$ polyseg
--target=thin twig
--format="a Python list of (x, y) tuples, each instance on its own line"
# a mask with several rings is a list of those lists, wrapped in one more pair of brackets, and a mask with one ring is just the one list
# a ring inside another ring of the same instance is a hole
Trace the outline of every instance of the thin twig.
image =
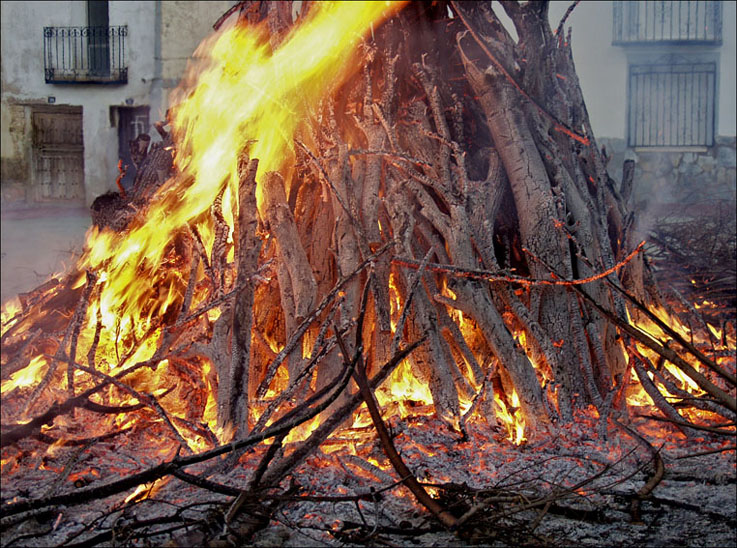
[[(354, 379), (359, 387), (363, 399), (367, 405), (371, 417), (380, 439), (383, 449), (399, 476), (405, 478), (404, 483), (412, 492), (420, 503), (425, 507), (448, 528), (454, 528), (457, 524), (457, 519), (427, 493), (407, 467), (396, 449), (383, 421), (376, 401), (367, 379), (361, 353), (361, 346), (358, 345), (353, 359), (358, 361), (357, 366), (354, 371)], [(348, 350), (342, 337), (338, 336), (338, 343), (341, 348), (345, 360), (347, 361)]]
[[(525, 286), (575, 286), (588, 284), (607, 277), (614, 272), (620, 269), (633, 259), (644, 247), (644, 240), (624, 259), (610, 268), (586, 278), (569, 280), (555, 275), (553, 279), (536, 279), (514, 275), (500, 271), (492, 271), (477, 269), (469, 269), (446, 264), (428, 263), (426, 268), (431, 271), (444, 273), (456, 277), (460, 277), (498, 282), (505, 282), (519, 284)], [(415, 269), (419, 269), (421, 262), (413, 259), (394, 257), (391, 263), (397, 265)]]
[(648, 440), (632, 429), (616, 420), (612, 421), (632, 437), (647, 448), (651, 455), (655, 466), (655, 470), (649, 479), (635, 494), (631, 502), (630, 512), (632, 521), (637, 522), (641, 521), (640, 510), (640, 505), (641, 501), (649, 497), (652, 492), (663, 479), (665, 472), (665, 468), (663, 460), (660, 454), (660, 450), (655, 448)]
[[(147, 484), (171, 474), (175, 471), (261, 442), (289, 431), (295, 427), (314, 418), (340, 394), (348, 383), (351, 373), (350, 369), (341, 372), (343, 379), (340, 383), (332, 382), (328, 386), (336, 388), (326, 401), (310, 410), (305, 414), (301, 414), (302, 408), (296, 409), (284, 416), (268, 429), (263, 432), (243, 438), (201, 453), (183, 457), (176, 456), (172, 459), (138, 473), (104, 485), (55, 496), (12, 503), (4, 505), (3, 512), (6, 517), (29, 511), (50, 506), (65, 505), (69, 506), (82, 504), (100, 498), (104, 498), (127, 490), (142, 484)], [(403, 351), (398, 357), (404, 358), (407, 351)], [(414, 344), (412, 350), (418, 345)]]
[(406, 300), (403, 304), (401, 314), (396, 326), (394, 335), (391, 344), (391, 354), (394, 354), (398, 349), (403, 331), (404, 324), (407, 318), (410, 305), (417, 287), (418, 287), (425, 269), (426, 268), (430, 257), (434, 251), (432, 245), (421, 262), (409, 289)]
[(641, 414), (635, 416), (652, 420), (671, 423), (679, 426), (691, 428), (724, 436), (733, 437), (737, 436), (737, 432), (733, 430), (725, 430), (720, 428), (695, 424), (681, 420), (681, 421), (667, 417), (662, 417), (654, 415), (645, 415)]
[(582, 0), (575, 0), (567, 9), (560, 21), (558, 26), (555, 32), (555, 36), (558, 38), (559, 44), (562, 40), (562, 34), (564, 25), (566, 21), (576, 7), (580, 2)]
[[(86, 407), (90, 396), (98, 392), (110, 384), (110, 380), (105, 379), (99, 384), (76, 396), (61, 403), (55, 403), (45, 412), (35, 417), (28, 422), (6, 432), (0, 438), (0, 449), (12, 444), (22, 439), (36, 434), (44, 424), (51, 424), (56, 417), (69, 412), (76, 407)], [(140, 362), (118, 373), (112, 378), (119, 379), (136, 371), (145, 366), (154, 367), (159, 363), (160, 359), (157, 358)]]

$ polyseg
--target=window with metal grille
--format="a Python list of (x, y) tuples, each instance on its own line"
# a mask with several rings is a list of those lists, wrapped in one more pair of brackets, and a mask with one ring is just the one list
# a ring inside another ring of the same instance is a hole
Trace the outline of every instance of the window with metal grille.
[(613, 5), (613, 44), (622, 46), (655, 44), (660, 43), (683, 44), (721, 45), (722, 40), (722, 0), (647, 0), (631, 1), (614, 0)]
[(656, 62), (647, 64), (631, 64), (629, 68), (628, 119), (628, 147), (708, 147), (713, 145), (715, 125), (716, 62), (693, 62), (668, 56)]

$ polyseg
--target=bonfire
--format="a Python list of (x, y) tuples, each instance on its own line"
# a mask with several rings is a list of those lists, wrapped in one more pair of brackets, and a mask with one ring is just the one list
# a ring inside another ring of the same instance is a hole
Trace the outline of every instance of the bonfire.
[[(693, 309), (675, 305), (660, 291), (623, 189), (633, 180), (613, 181), (592, 132), (571, 56), (571, 33), (548, 25), (547, 3), (502, 2), (519, 38), (513, 39), (487, 3), (303, 2), (294, 18), (291, 2), (240, 2), (220, 19), (212, 36), (202, 42), (155, 140), (146, 134), (130, 144), (137, 172), (133, 188), (99, 197), (92, 206), (93, 225), (77, 266), (4, 305), (2, 320), (2, 544), (218, 545), (406, 542), (407, 536), (437, 535), (433, 541), (531, 543), (548, 513), (586, 520), (617, 496), (634, 523), (664, 477), (666, 448), (683, 457), (709, 453), (715, 460), (735, 453), (735, 322), (689, 321)], [(632, 479), (642, 468), (648, 472), (639, 485)]]

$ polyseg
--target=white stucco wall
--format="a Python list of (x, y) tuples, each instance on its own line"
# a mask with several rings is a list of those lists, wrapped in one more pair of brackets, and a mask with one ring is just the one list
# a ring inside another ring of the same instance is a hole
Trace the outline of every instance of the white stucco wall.
[[(611, 46), (612, 36), (613, 14), (612, 2), (607, 0), (599, 1), (583, 1), (574, 10), (567, 20), (565, 28), (572, 27), (572, 44), (574, 61), (595, 136), (618, 137), (623, 138), (625, 133), (627, 65), (627, 60), (623, 49)], [(556, 28), (571, 2), (567, 0), (551, 1), (549, 12), (551, 27)]]
[[(24, 2), (3, 0), (0, 4), (2, 27), (0, 42), (2, 49), (2, 103), (47, 103), (49, 95), (55, 97), (55, 105), (83, 106), (84, 153), (86, 200), (88, 204), (99, 194), (113, 188), (117, 170), (118, 143), (116, 127), (111, 127), (109, 113), (111, 106), (129, 104), (135, 106), (148, 104), (151, 85), (154, 75), (154, 2), (138, 1), (110, 1), (109, 6), (109, 22), (111, 26), (128, 25), (125, 47), (126, 61), (128, 68), (128, 83), (123, 85), (79, 84), (46, 84), (44, 79), (43, 26), (86, 26), (86, 2), (78, 0)], [(5, 122), (3, 124), (3, 150), (8, 140)]]
[(720, 135), (733, 136), (737, 134), (737, 41), (737, 2), (727, 0), (723, 5), (723, 27), (722, 31), (723, 43), (720, 52), (720, 59), (719, 114), (717, 125), (717, 133)]
[[(574, 60), (594, 132), (597, 137), (625, 138), (626, 112), (627, 58), (625, 48), (612, 45), (613, 22), (613, 2), (609, 0), (583, 0), (574, 10), (566, 22), (566, 28), (572, 26), (572, 43)], [(686, 46), (679, 49), (687, 52), (706, 51), (717, 51), (720, 59), (719, 72), (718, 105), (716, 135), (734, 136), (737, 132), (736, 111), (736, 78), (737, 55), (735, 47), (735, 38), (737, 34), (737, 2), (726, 0), (723, 4), (723, 45), (717, 49)], [(549, 17), (554, 29), (571, 3), (571, 0), (554, 0), (550, 2)], [(641, 52), (654, 51), (649, 47), (641, 48)], [(666, 48), (661, 51), (679, 51), (675, 48)]]
[[(125, 47), (128, 82), (124, 85), (78, 84), (46, 84), (44, 79), (43, 26), (84, 26), (88, 23), (86, 2), (81, 0), (33, 1), (4, 1), (0, 2), (2, 30), (0, 41), (2, 48), (2, 124), (1, 141), (3, 158), (18, 157), (22, 148), (28, 149), (28, 143), (19, 146), (17, 118), (20, 104), (46, 104), (51, 95), (57, 105), (83, 106), (83, 117), (86, 202), (90, 203), (98, 195), (113, 188), (117, 174), (118, 144), (117, 128), (110, 126), (110, 106), (150, 106), (150, 122), (162, 120), (168, 105), (168, 94), (177, 84), (182, 75), (188, 58), (203, 38), (212, 32), (212, 25), (234, 2), (230, 0), (203, 2), (161, 0), (135, 1), (113, 0), (109, 2), (109, 22), (111, 26), (128, 25)], [(12, 121), (16, 133), (12, 136), (9, 129)], [(30, 133), (30, 117), (24, 130)]]

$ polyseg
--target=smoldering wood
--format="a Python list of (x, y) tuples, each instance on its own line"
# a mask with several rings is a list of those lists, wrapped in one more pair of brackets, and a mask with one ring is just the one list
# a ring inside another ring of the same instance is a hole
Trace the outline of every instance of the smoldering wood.
[[(313, 373), (316, 366), (330, 353), (337, 343), (337, 339), (333, 336), (329, 340), (322, 342), (319, 347), (314, 348), (309, 360), (306, 360), (303, 368), (284, 390), (270, 402), (268, 406), (262, 413), (253, 429), (254, 433), (261, 431), (272, 416), (282, 405), (296, 394), (305, 389), (302, 383), (308, 380)], [(343, 327), (347, 331), (352, 325)], [(326, 320), (325, 327), (329, 325)]]
[[(323, 421), (317, 429), (288, 456), (276, 463), (265, 475), (261, 483), (265, 485), (278, 484), (284, 477), (286, 471), (294, 469), (300, 463), (323, 442), (327, 439), (330, 434), (360, 405), (363, 400), (362, 396), (358, 393), (351, 395), (343, 401), (341, 405), (335, 409), (330, 417)], [(372, 389), (376, 389), (392, 373), (399, 363), (424, 343), (426, 339), (423, 337), (410, 343), (395, 354), (384, 364), (370, 380), (369, 384)]]
[(171, 176), (173, 168), (173, 161), (170, 149), (173, 144), (171, 137), (167, 136), (165, 140), (152, 143), (144, 138), (142, 133), (134, 142), (136, 161), (140, 163), (132, 189), (123, 196), (118, 191), (105, 193), (94, 200), (90, 208), (93, 225), (101, 229), (106, 227), (116, 232), (123, 232), (136, 215), (139, 208), (148, 203), (157, 189)]
[[(353, 374), (362, 397), (367, 406), (385, 452), (399, 476), (403, 478), (405, 483), (419, 501), (445, 525), (449, 528), (455, 527), (457, 523), (456, 518), (431, 497), (419, 483), (404, 462), (395, 447), (384, 423), (373, 393), (369, 385), (364, 365), (360, 355), (360, 346), (358, 346), (355, 358), (359, 361)], [(348, 360), (349, 350), (340, 335), (338, 341), (341, 347), (345, 360)]]
[[(389, 147), (396, 158), (414, 158), (414, 164), (398, 171), (382, 170), (388, 158), (374, 153), (348, 170), (346, 145), (318, 142), (321, 156), (336, 159), (329, 163), (335, 174), (329, 176), (322, 170), (332, 191), (333, 212), (340, 212), (333, 234), (339, 272), (367, 254), (367, 244), (374, 245), (388, 233), (379, 229), (379, 216), (388, 215), (394, 238), (404, 243), (405, 255), (414, 254), (411, 227), (422, 226), (423, 234), (449, 250), (448, 260), (459, 266), (471, 266), (480, 259), (494, 266), (498, 253), (494, 241), (502, 189), (511, 189), (523, 245), (570, 279), (574, 266), (582, 276), (590, 272), (586, 264), (568, 255), (562, 233), (537, 228), (568, 213), (579, 219), (577, 241), (586, 257), (599, 255), (604, 265), (611, 264), (610, 244), (604, 241), (600, 209), (612, 197), (604, 194), (604, 184), (591, 187), (585, 181), (586, 170), (562, 152), (567, 140), (584, 141), (569, 129), (577, 120), (587, 126), (571, 66), (564, 65), (568, 52), (551, 49), (552, 65), (542, 65), (548, 71), (557, 68), (567, 75), (564, 79), (575, 84), (554, 87), (549, 112), (540, 98), (548, 85), (531, 77), (521, 85), (510, 76), (514, 50), (498, 28), (487, 29), (489, 38), (484, 44), (463, 15), (466, 6), (451, 5), (489, 58), (470, 60), (465, 51), (469, 46), (459, 38), (457, 50), (462, 62), (462, 75), (479, 95), (478, 104), (466, 105), (446, 81), (437, 81), (437, 52), (419, 62), (401, 61), (393, 47), (372, 49), (359, 79), (358, 87), (363, 87), (363, 107), (352, 117), (365, 134), (369, 152)], [(490, 300), (487, 288), (464, 280), (448, 282), (461, 295), (457, 306), (474, 318), (485, 336), (489, 350), (496, 353), (519, 388), (530, 424), (534, 416), (546, 420), (536, 377), (526, 357), (506, 333), (509, 325), (496, 313), (502, 306), (514, 310), (519, 324), (533, 336), (534, 352), (550, 366), (561, 386), (559, 404), (565, 418), (571, 417), (566, 394), (587, 386), (586, 392), (595, 405), (601, 405), (600, 388), (605, 391), (609, 380), (622, 374), (621, 358), (613, 351), (612, 330), (607, 323), (587, 324), (584, 332), (576, 301), (556, 288), (537, 293), (530, 311), (502, 286), (494, 292), (505, 298)], [(291, 211), (277, 174), (267, 176), (267, 217), (272, 223), (281, 259), (278, 262), (282, 306), (287, 333), (294, 333), (298, 321), (315, 302), (316, 285), (311, 274), (315, 270), (305, 250), (304, 234), (295, 229), (298, 211)], [(464, 384), (456, 368), (442, 365), (454, 361), (452, 345), (437, 332), (432, 338), (421, 376), (430, 380), (439, 407), (446, 408), (449, 418), (458, 415), (455, 392)], [(130, 200), (148, 198), (170, 168), (166, 147), (152, 145), (150, 152), (145, 137), (132, 144), (140, 169)], [(483, 172), (462, 149), (465, 123), (475, 113), (475, 123), (486, 122), (488, 146), (478, 149), (485, 160), (487, 180), (478, 185), (466, 171)], [(214, 210), (216, 241), (209, 261), (195, 232), (194, 242), (218, 292), (223, 292), (224, 221), (217, 205)], [(412, 102), (410, 117), (415, 125), (397, 132), (398, 77), (411, 73), (419, 82), (425, 99)], [(492, 191), (491, 213), (479, 216), (481, 223), (471, 222), (466, 210), (479, 213), (482, 196), (474, 194), (478, 188)], [(438, 315), (445, 317), (429, 300), (415, 318), (420, 324), (438, 324)], [(527, 9), (534, 18), (541, 15), (528, 9), (510, 8), (515, 24), (523, 34), (530, 34), (531, 23), (521, 20)], [(551, 120), (563, 125), (558, 140), (549, 140), (534, 133), (544, 131)], [(337, 119), (343, 117), (331, 104), (327, 105), (334, 141), (341, 140)], [(532, 166), (542, 187), (531, 188), (532, 179), (518, 180), (521, 165)], [(375, 294), (375, 318), (386, 324), (386, 296)], [(282, 11), (259, 10), (259, 17), (275, 17), (272, 27), (282, 29), (285, 23)], [(410, 216), (387, 203), (408, 198), (416, 211)], [(602, 161), (593, 149), (593, 174), (602, 182)], [(569, 359), (573, 350), (580, 358), (584, 374), (560, 363), (577, 363)], [(415, 181), (400, 191), (393, 178), (407, 174)], [(540, 276), (548, 275), (534, 259), (524, 266)], [(525, 144), (516, 158), (506, 143), (514, 141)], [(355, 291), (349, 288), (345, 310), (355, 308)], [(509, 106), (521, 97), (529, 112)], [(506, 263), (517, 250), (508, 245), (503, 251)], [(546, 169), (555, 175), (549, 189), (541, 182), (547, 181)], [(483, 74), (474, 63), (493, 61)], [(234, 356), (250, 343), (244, 340), (234, 346)], [(561, 352), (552, 348), (551, 341), (564, 341)], [(299, 356), (294, 348), (290, 361), (299, 363)], [(381, 106), (374, 98), (382, 85)], [(540, 312), (547, 334), (535, 317)], [(494, 18), (488, 13), (473, 24)], [(598, 288), (596, 298), (608, 297)], [(448, 117), (443, 102), (451, 103)], [(552, 156), (535, 150), (558, 152)]]
[(223, 428), (229, 426), (235, 429), (235, 435), (240, 437), (248, 431), (249, 394), (250, 374), (252, 312), (255, 285), (252, 276), (256, 271), (261, 242), (255, 233), (258, 224), (255, 191), (258, 160), (250, 160), (240, 157), (238, 168), (238, 224), (236, 257), (237, 271), (235, 284), (240, 290), (234, 295), (235, 303), (232, 323), (229, 364), (220, 363), (218, 368), (220, 381), (218, 385), (218, 423)]
[[(95, 287), (97, 276), (88, 270), (86, 273), (86, 284), (78, 305), (70, 324), (71, 330), (69, 340), (69, 344), (67, 372), (67, 390), (73, 398), (75, 393), (74, 384), (74, 367), (77, 350), (77, 343), (80, 330), (90, 304), (89, 299)], [(59, 349), (64, 349), (67, 342), (66, 337)]]
[[(56, 417), (68, 413), (76, 407), (88, 406), (89, 402), (88, 398), (92, 395), (100, 391), (111, 383), (111, 379), (105, 379), (97, 385), (76, 396), (61, 403), (56, 403), (43, 413), (33, 418), (29, 421), (9, 431), (4, 432), (0, 441), (0, 448), (14, 443), (23, 438), (33, 435), (39, 431), (42, 425), (51, 424)], [(145, 366), (150, 366), (156, 362), (147, 360), (126, 369), (122, 372), (118, 373), (116, 377), (120, 378), (133, 373), (138, 369)]]
[[(186, 466), (206, 461), (229, 452), (248, 447), (269, 438), (288, 432), (296, 426), (313, 418), (328, 406), (331, 401), (341, 394), (350, 378), (355, 362), (345, 367), (334, 381), (333, 385), (320, 391), (302, 405), (283, 416), (265, 431), (242, 438), (202, 453), (181, 457), (177, 456), (172, 460), (112, 483), (77, 493), (47, 497), (30, 502), (22, 502), (12, 503), (4, 507), (4, 516), (10, 516), (47, 506), (63, 504), (68, 505), (81, 504), (92, 499), (120, 492), (144, 483), (149, 483)], [(399, 352), (384, 368), (388, 372), (413, 350), (417, 347), (416, 343)], [(112, 382), (112, 377), (107, 377), (106, 382)]]
[(388, 242), (373, 254), (367, 258), (351, 272), (340, 279), (307, 318), (304, 319), (301, 323), (294, 331), (284, 347), (270, 363), (263, 379), (257, 390), (257, 396), (263, 397), (279, 366), (299, 342), (316, 317), (322, 313), (338, 295), (345, 285), (366, 268), (375, 260), (389, 250), (394, 243)]
[[(3, 447), (40, 432), (40, 427), (77, 407), (95, 408), (89, 397), (110, 384), (146, 403), (167, 425), (172, 437), (186, 446), (178, 429), (202, 436), (216, 449), (170, 461), (102, 488), (10, 505), (11, 514), (61, 504), (77, 504), (172, 474), (194, 481), (181, 468), (259, 443), (269, 436), (277, 439), (259, 465), (245, 497), (260, 488), (277, 486), (350, 417), (365, 396), (366, 380), (373, 391), (408, 355), (414, 375), (429, 385), (436, 413), (457, 432), (477, 409), (494, 422), (495, 396), (510, 404), (512, 390), (518, 392), (530, 439), (557, 420), (571, 421), (578, 407), (596, 406), (604, 433), (631, 374), (619, 340), (623, 331), (690, 375), (717, 401), (694, 404), (733, 418), (735, 398), (710, 377), (696, 372), (680, 354), (689, 352), (734, 386), (734, 378), (686, 340), (676, 351), (629, 326), (622, 303), (633, 295), (650, 305), (660, 298), (645, 260), (638, 253), (630, 205), (632, 180), (624, 180), (618, 192), (606, 173), (606, 162), (594, 140), (571, 59), (570, 43), (547, 27), (545, 4), (502, 3), (523, 40), (516, 45), (487, 5), (439, 1), (431, 5), (413, 4), (365, 41), (365, 63), (352, 79), (315, 107), (314, 120), (297, 134), (292, 178), (272, 171), (256, 182), (256, 159), (239, 161), (239, 181), (227, 181), (235, 220), (231, 241), (223, 207), (225, 187), (207, 214), (215, 234), (209, 250), (194, 223), (180, 230), (174, 250), (180, 260), (182, 283), (174, 311), (151, 329), (164, 329), (153, 357), (111, 377), (99, 372), (97, 341), (89, 351), (87, 367), (66, 356), (76, 321), (69, 321), (84, 289), (71, 290), (71, 276), (22, 298), (24, 318), (30, 309), (46, 311), (48, 332), (14, 338), (15, 325), (3, 336), (27, 363), (34, 342), (59, 333), (64, 342), (48, 341), (52, 362), (101, 380), (96, 386), (3, 433)], [(124, 233), (171, 175), (173, 137), (157, 125), (164, 142), (152, 145), (143, 137), (132, 144), (138, 175), (130, 194), (101, 197), (92, 208), (95, 225)], [(154, 367), (166, 358), (179, 383), (215, 387), (220, 441), (198, 417), (171, 417), (158, 397), (136, 390), (120, 379), (141, 367)], [(231, 11), (252, 22), (266, 20), (275, 49), (291, 23), (291, 3), (242, 2)], [(322, 424), (290, 453), (279, 447), (291, 429), (322, 413)], [(671, 421), (687, 430), (701, 427), (684, 420), (653, 384), (647, 387)], [(289, 379), (281, 397), (264, 399), (284, 361)], [(351, 367), (365, 371), (360, 394), (347, 389)], [(540, 379), (549, 370), (558, 388), (557, 408)], [(356, 339), (351, 360), (346, 348), (341, 359), (334, 345), (351, 334)], [(249, 414), (259, 405), (267, 407), (249, 437)], [(24, 366), (18, 359), (3, 363), (3, 379)], [(97, 411), (135, 413), (135, 406), (97, 406)], [(120, 355), (118, 367), (125, 366), (138, 348), (136, 341)], [(492, 504), (485, 500), (458, 520), (462, 524)], [(255, 184), (265, 187), (263, 210), (256, 210)], [(539, 517), (555, 505), (551, 500), (537, 500), (527, 506), (544, 508)], [(207, 360), (214, 364), (204, 381), (196, 372)], [(473, 399), (471, 410), (461, 416), (460, 398)], [(221, 316), (211, 322), (204, 313), (218, 307)], [(94, 340), (100, 341), (99, 305)], [(668, 388), (668, 373), (654, 372)], [(40, 398), (50, 381), (35, 386)], [(528, 337), (524, 348), (517, 342), (520, 332)], [(61, 284), (66, 294), (53, 293)]]

